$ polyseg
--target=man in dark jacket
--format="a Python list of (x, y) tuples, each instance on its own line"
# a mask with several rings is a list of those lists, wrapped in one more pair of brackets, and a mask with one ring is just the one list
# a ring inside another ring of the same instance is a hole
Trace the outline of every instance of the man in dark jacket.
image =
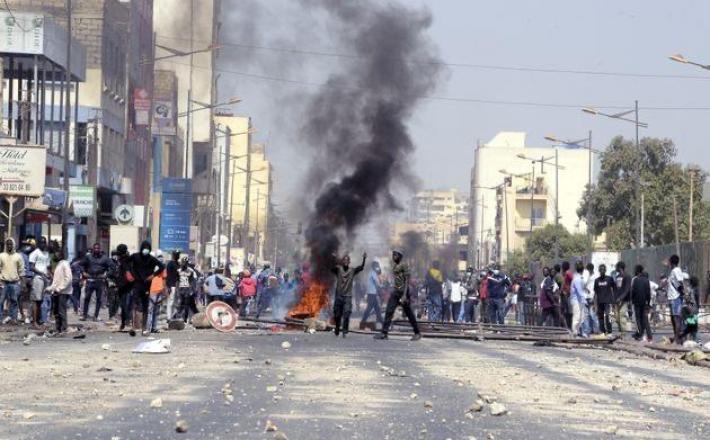
[(633, 307), (637, 325), (637, 334), (634, 336), (638, 339), (641, 339), (645, 333), (644, 342), (652, 342), (652, 333), (648, 317), (650, 309), (651, 293), (650, 283), (647, 275), (645, 276), (643, 266), (637, 265), (634, 270), (635, 275), (631, 282), (630, 295), (631, 303)]
[(339, 336), (342, 325), (342, 332), (344, 339), (349, 331), (349, 324), (352, 307), (352, 297), (353, 285), (355, 276), (363, 270), (366, 262), (367, 253), (363, 253), (363, 257), (361, 265), (354, 267), (350, 266), (351, 261), (349, 255), (344, 256), (339, 263), (331, 269), (336, 278), (335, 295), (333, 313), (335, 324), (335, 336)]
[(116, 249), (117, 267), (115, 280), (121, 309), (121, 321), (119, 331), (123, 331), (131, 318), (131, 294), (134, 284), (134, 279), (131, 270), (131, 257), (125, 244), (119, 244)]
[(171, 259), (166, 266), (166, 286), (168, 290), (167, 311), (167, 316), (168, 320), (172, 320), (175, 313), (175, 305), (177, 297), (178, 276), (180, 253), (179, 249), (172, 252)]
[(403, 260), (403, 253), (399, 250), (393, 250), (392, 254), (392, 258), (394, 265), (392, 272), (394, 280), (393, 289), (388, 299), (383, 326), (381, 332), (374, 336), (376, 340), (388, 339), (388, 333), (396, 307), (401, 306), (404, 313), (413, 329), (414, 334), (411, 340), (414, 341), (421, 339), (421, 335), (415, 315), (411, 308), (409, 292), (410, 271), (408, 266)]
[(619, 328), (620, 335), (626, 331), (626, 326), (627, 318), (625, 308), (624, 306), (628, 307), (631, 285), (631, 277), (627, 272), (625, 262), (619, 261), (616, 266), (617, 271), (614, 310), (615, 319)]
[(106, 286), (107, 276), (113, 269), (113, 263), (111, 259), (102, 252), (101, 247), (99, 243), (95, 243), (91, 252), (84, 257), (81, 264), (83, 275), (86, 280), (85, 294), (81, 321), (85, 321), (87, 318), (92, 295), (94, 292), (96, 295), (96, 301), (94, 317), (94, 321), (98, 320), (104, 290)]
[(594, 284), (594, 291), (597, 308), (597, 314), (601, 333), (606, 334), (612, 334), (612, 329), (610, 316), (612, 303), (614, 305), (615, 289), (616, 285), (614, 279), (610, 276), (606, 274), (606, 266), (602, 263), (599, 267), (599, 277), (596, 278)]
[(141, 243), (139, 252), (133, 254), (130, 258), (131, 273), (134, 280), (132, 295), (133, 321), (133, 329), (130, 335), (134, 335), (139, 324), (145, 335), (149, 300), (150, 286), (152, 279), (164, 270), (164, 265), (158, 259), (151, 255), (152, 246), (148, 240)]
[(489, 312), (489, 319), (492, 324), (504, 324), (506, 308), (506, 303), (507, 289), (511, 286), (511, 282), (509, 278), (497, 268), (495, 268), (492, 275), (488, 277)]

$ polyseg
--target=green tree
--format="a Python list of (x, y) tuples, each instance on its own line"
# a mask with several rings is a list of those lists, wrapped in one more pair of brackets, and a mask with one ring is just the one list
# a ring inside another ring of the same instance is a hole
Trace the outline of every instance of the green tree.
[[(620, 250), (636, 246), (642, 194), (644, 201), (645, 244), (651, 246), (674, 242), (673, 198), (676, 202), (680, 239), (687, 240), (690, 192), (690, 173), (676, 159), (677, 150), (671, 139), (642, 138), (638, 150), (633, 141), (617, 136), (601, 155), (601, 168), (596, 186), (587, 189), (578, 211), (578, 217), (586, 219), (589, 213), (591, 231), (596, 235), (607, 232), (607, 244), (611, 249)], [(694, 180), (694, 202), (696, 207), (693, 223), (696, 237), (707, 236), (709, 223), (706, 207), (702, 205), (702, 187), (706, 178), (705, 173), (698, 172)]]
[[(541, 265), (552, 265), (563, 260), (568, 260), (586, 255), (591, 247), (587, 234), (572, 234), (562, 225), (551, 224), (533, 232), (532, 236), (525, 241), (525, 250), (515, 250), (506, 261), (505, 269), (509, 274), (520, 275), (531, 271), (532, 264), (537, 263)], [(558, 258), (556, 258), (556, 247), (559, 252)]]

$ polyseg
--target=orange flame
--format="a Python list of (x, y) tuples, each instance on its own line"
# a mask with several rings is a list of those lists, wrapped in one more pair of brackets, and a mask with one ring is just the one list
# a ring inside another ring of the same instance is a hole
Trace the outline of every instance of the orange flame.
[(287, 316), (295, 319), (316, 318), (319, 314), (321, 310), (327, 306), (329, 298), (327, 285), (316, 280), (313, 280), (307, 287), (305, 291), (302, 295), (299, 302), (288, 312)]

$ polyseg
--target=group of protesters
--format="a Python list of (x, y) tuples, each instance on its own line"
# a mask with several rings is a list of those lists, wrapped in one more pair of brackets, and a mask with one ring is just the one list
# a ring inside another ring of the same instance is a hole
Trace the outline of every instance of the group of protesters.
[(477, 271), (472, 268), (447, 275), (438, 261), (434, 261), (414, 290), (419, 292), (418, 315), (434, 322), (447, 322), (505, 324), (510, 315), (514, 324), (528, 326), (553, 326), (567, 328), (571, 335), (577, 337), (613, 334), (612, 321), (616, 323), (618, 334), (626, 334), (631, 317), (637, 325), (633, 337), (640, 341), (653, 342), (653, 329), (662, 323), (670, 322), (673, 332), (671, 339), (677, 343), (697, 339), (700, 297), (698, 278), (690, 276), (679, 267), (679, 256), (673, 255), (668, 260), (669, 271), (654, 282), (641, 264), (629, 270), (622, 260), (609, 269), (603, 264), (597, 265), (577, 261), (572, 264), (567, 261), (543, 269), (537, 279), (533, 273), (508, 276), (496, 264)]

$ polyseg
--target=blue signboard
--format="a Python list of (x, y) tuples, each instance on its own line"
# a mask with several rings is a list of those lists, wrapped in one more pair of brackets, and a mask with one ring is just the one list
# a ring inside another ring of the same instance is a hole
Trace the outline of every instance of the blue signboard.
[(178, 178), (164, 178), (162, 181), (162, 190), (160, 220), (160, 248), (165, 251), (170, 251), (178, 249), (184, 252), (189, 252), (190, 231), (192, 207), (192, 193), (191, 180)]

